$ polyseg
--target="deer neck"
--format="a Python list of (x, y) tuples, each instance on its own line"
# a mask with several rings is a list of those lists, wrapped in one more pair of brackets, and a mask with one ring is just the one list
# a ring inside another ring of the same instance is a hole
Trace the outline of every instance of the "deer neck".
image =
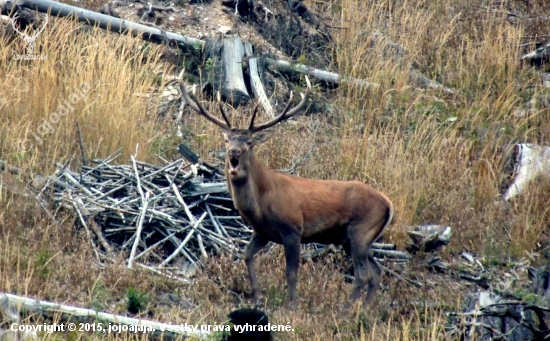
[(268, 170), (262, 165), (254, 154), (250, 155), (247, 176), (236, 181), (230, 180), (228, 182), (228, 186), (235, 206), (243, 215), (259, 217), (260, 213), (260, 209), (259, 204), (263, 195), (273, 187), (271, 179), (268, 175)]

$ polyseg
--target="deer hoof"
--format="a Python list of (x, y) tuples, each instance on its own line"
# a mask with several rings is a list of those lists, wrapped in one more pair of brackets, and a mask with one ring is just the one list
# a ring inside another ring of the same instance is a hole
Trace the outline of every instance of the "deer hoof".
[(359, 302), (359, 300), (350, 300), (344, 305), (344, 309), (347, 310), (354, 308), (356, 308), (356, 307)]
[(254, 293), (252, 299), (252, 301), (257, 303), (260, 304), (264, 304), (266, 300), (266, 296), (260, 293)]
[(297, 299), (294, 300), (289, 302), (289, 310), (292, 311), (297, 311), (299, 306), (299, 303)]

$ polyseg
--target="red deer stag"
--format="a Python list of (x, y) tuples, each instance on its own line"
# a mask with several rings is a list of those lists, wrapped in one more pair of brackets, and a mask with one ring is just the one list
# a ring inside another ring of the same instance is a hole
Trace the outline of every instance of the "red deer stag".
[(360, 297), (362, 288), (368, 285), (366, 304), (371, 303), (380, 282), (381, 269), (371, 254), (371, 245), (393, 219), (393, 205), (385, 195), (368, 185), (358, 181), (342, 181), (307, 179), (263, 167), (254, 152), (254, 148), (269, 139), (271, 132), (266, 129), (294, 116), (304, 108), (312, 86), (306, 76), (307, 90), (297, 106), (289, 110), (292, 97), (292, 91), (288, 103), (281, 114), (263, 124), (255, 125), (254, 121), (258, 106), (254, 110), (248, 129), (233, 128), (220, 101), (219, 105), (224, 121), (220, 120), (205, 110), (198, 100), (192, 100), (186, 90), (182, 80), (184, 71), (178, 77), (183, 98), (191, 108), (221, 128), (224, 134), (226, 147), (225, 170), (227, 185), (235, 206), (243, 218), (254, 230), (252, 237), (244, 253), (244, 258), (248, 271), (254, 299), (260, 298), (261, 293), (253, 265), (254, 256), (270, 241), (284, 246), (286, 262), (286, 276), (291, 306), (296, 307), (296, 291), (300, 252), (300, 245), (314, 242), (326, 244), (342, 245), (353, 261), (355, 281), (354, 289), (350, 295), (350, 303), (355, 301)]

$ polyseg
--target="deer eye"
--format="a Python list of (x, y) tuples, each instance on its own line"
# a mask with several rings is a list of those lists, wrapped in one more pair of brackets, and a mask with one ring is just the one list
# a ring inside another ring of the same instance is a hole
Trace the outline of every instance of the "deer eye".
[(249, 146), (253, 145), (252, 144), (252, 143), (253, 142), (249, 141), (245, 143)]
[(225, 139), (225, 143), (228, 143), (230, 141), (227, 139)]

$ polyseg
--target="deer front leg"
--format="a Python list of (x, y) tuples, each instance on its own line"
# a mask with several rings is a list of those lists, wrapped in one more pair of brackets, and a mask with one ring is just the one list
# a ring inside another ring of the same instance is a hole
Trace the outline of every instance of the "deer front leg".
[(286, 265), (286, 275), (287, 283), (289, 291), (289, 298), (291, 307), (295, 308), (298, 303), (296, 299), (296, 295), (298, 275), (299, 262), (300, 254), (300, 237), (296, 235), (288, 235), (283, 237), (283, 244), (285, 253)]
[(261, 298), (261, 293), (254, 269), (254, 256), (266, 246), (267, 241), (254, 232), (250, 241), (245, 250), (244, 255), (244, 260), (248, 270), (250, 283), (252, 288), (253, 294), (253, 300), (257, 300)]

